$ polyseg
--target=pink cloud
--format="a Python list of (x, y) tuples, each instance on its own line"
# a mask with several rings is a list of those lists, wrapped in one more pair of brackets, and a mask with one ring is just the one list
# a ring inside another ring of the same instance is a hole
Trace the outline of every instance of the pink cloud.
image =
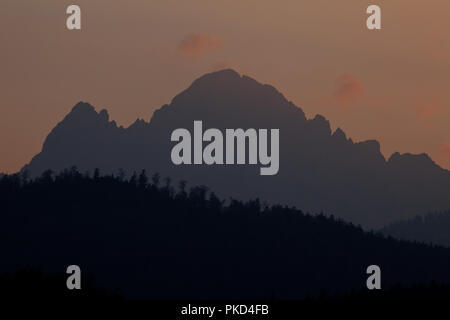
[(446, 158), (450, 160), (450, 142), (445, 142), (447, 143), (442, 144), (439, 149), (439, 153)]
[(337, 107), (343, 108), (344, 107), (348, 107), (352, 105), (361, 97), (365, 95), (366, 90), (360, 79), (354, 75), (350, 74), (341, 74), (335, 81), (335, 90), (334, 97)]
[(443, 108), (442, 102), (439, 99), (435, 98), (431, 98), (431, 99), (419, 102), (416, 106), (415, 110), (418, 117), (422, 119), (428, 119), (435, 116), (440, 114)]
[(426, 129), (432, 129), (435, 124), (435, 120), (441, 115), (444, 110), (444, 106), (441, 100), (437, 98), (433, 97), (429, 97), (427, 98), (417, 99), (414, 105), (414, 111), (416, 116)]
[(228, 69), (232, 67), (232, 65), (230, 61), (220, 61), (216, 63), (212, 66), (213, 71), (223, 70), (224, 69)]
[(450, 144), (449, 140), (438, 147), (437, 152), (435, 155), (435, 157), (441, 167), (445, 168), (450, 171)]
[(187, 34), (179, 44), (177, 50), (179, 54), (189, 56), (197, 57), (220, 49), (224, 47), (224, 41), (218, 36), (211, 34), (202, 33), (198, 34)]

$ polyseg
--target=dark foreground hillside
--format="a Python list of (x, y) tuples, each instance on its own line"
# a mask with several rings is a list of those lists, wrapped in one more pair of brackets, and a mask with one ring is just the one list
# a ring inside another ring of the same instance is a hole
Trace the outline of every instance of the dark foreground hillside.
[(339, 292), (364, 289), (367, 277), (365, 268), (372, 264), (380, 265), (382, 273), (382, 286), (385, 290), (397, 283), (405, 285), (436, 283), (440, 286), (450, 282), (450, 250), (385, 238), (380, 235), (363, 232), (361, 228), (324, 216), (312, 216), (295, 209), (278, 206), (268, 208), (257, 200), (248, 202), (229, 201), (225, 204), (202, 186), (186, 191), (182, 182), (174, 189), (170, 182), (155, 175), (149, 181), (144, 174), (125, 180), (122, 176), (101, 176), (97, 171), (92, 177), (81, 174), (74, 169), (54, 177), (49, 171), (31, 182), (19, 176), (5, 176), (0, 179), (0, 249), (2, 253), (0, 272), (15, 272), (24, 268), (37, 268), (45, 273), (64, 273), (68, 265), (76, 264), (81, 267), (82, 275), (92, 277), (100, 287), (128, 298), (171, 299), (217, 299), (221, 298), (294, 299), (323, 294), (331, 296)]

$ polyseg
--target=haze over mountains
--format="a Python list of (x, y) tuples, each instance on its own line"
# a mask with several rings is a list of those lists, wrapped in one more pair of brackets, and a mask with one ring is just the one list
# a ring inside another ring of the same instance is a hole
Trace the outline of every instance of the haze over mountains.
[(393, 222), (380, 230), (383, 234), (404, 240), (413, 241), (450, 247), (450, 211), (435, 213), (429, 213), (423, 216), (418, 216), (405, 220)]
[[(439, 167), (425, 154), (416, 155), (395, 153), (387, 160), (381, 155), (379, 142), (372, 140), (355, 143), (340, 129), (332, 132), (328, 121), (320, 115), (308, 120), (301, 109), (289, 101), (272, 86), (261, 84), (232, 70), (223, 70), (205, 75), (194, 81), (190, 87), (175, 97), (169, 105), (165, 105), (155, 112), (150, 122), (138, 120), (128, 128), (118, 127), (115, 122), (110, 120), (106, 110), (96, 112), (93, 106), (86, 103), (78, 103), (72, 110), (51, 132), (45, 140), (42, 151), (25, 167), (33, 177), (48, 169), (58, 171), (75, 165), (82, 171), (100, 168), (103, 173), (116, 172), (122, 167), (128, 174), (145, 168), (149, 174), (158, 172), (163, 176), (171, 177), (172, 181), (185, 180), (192, 185), (206, 185), (222, 197), (245, 199), (258, 197), (267, 202), (293, 205), (306, 211), (317, 212), (323, 211), (369, 228), (377, 228), (396, 220), (403, 219), (431, 211), (442, 211), (450, 208), (450, 172)], [(204, 129), (251, 128), (280, 128), (280, 168), (278, 174), (273, 176), (259, 176), (259, 166), (242, 165), (212, 166), (204, 165), (176, 166), (171, 162), (170, 155), (174, 143), (169, 140), (173, 129), (184, 128), (192, 130), (194, 120), (202, 120)]]

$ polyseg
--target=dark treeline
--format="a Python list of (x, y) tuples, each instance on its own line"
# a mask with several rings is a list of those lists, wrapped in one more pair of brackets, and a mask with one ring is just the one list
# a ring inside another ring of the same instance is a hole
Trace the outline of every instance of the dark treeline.
[(356, 291), (340, 295), (333, 296), (321, 295), (316, 299), (321, 300), (337, 301), (346, 300), (365, 300), (369, 301), (378, 300), (430, 300), (441, 299), (450, 300), (450, 285), (446, 284), (438, 284), (433, 282), (426, 285), (421, 284), (421, 285), (404, 286), (400, 284), (395, 285), (385, 290), (377, 290), (371, 291), (367, 290), (355, 292)]
[(38, 178), (30, 180), (24, 175), (7, 175), (0, 178), (0, 241), (1, 257), (0, 272), (13, 272), (26, 268), (37, 268), (46, 273), (64, 273), (68, 265), (75, 264), (80, 265), (83, 276), (93, 277), (100, 286), (129, 298), (170, 299), (197, 299), (242, 298), (293, 299), (363, 290), (367, 279), (366, 268), (372, 264), (380, 265), (382, 272), (382, 286), (386, 289), (397, 283), (406, 285), (437, 283), (442, 285), (450, 281), (450, 249), (396, 240), (378, 234), (365, 232), (360, 227), (323, 215), (312, 216), (297, 209), (278, 205), (269, 207), (256, 200), (244, 202), (231, 200), (224, 202), (205, 187), (200, 186), (187, 189), (185, 182), (174, 184), (168, 179), (162, 179), (157, 173), (148, 178), (145, 172), (126, 178), (124, 174), (102, 176), (97, 169), (93, 175), (80, 173), (74, 168), (55, 175), (48, 171)]
[(401, 239), (436, 244), (448, 247), (450, 247), (450, 211), (438, 212), (432, 213), (422, 216), (418, 216), (412, 219), (395, 222), (383, 228), (381, 232), (387, 235), (390, 235), (396, 238)]
[(124, 299), (119, 294), (109, 292), (96, 286), (92, 278), (87, 279), (82, 282), (82, 290), (68, 290), (66, 286), (66, 279), (67, 275), (63, 273), (57, 273), (48, 275), (38, 270), (32, 269), (25, 269), (10, 273), (0, 274), (0, 298), (2, 302), (9, 301), (17, 302), (18, 301), (44, 301), (53, 303), (56, 301), (75, 301), (79, 302), (88, 301), (121, 301)]
[[(20, 270), (13, 273), (0, 274), (0, 297), (1, 301), (56, 301), (111, 301), (122, 302), (127, 301), (117, 292), (112, 293), (96, 286), (92, 278), (82, 282), (82, 290), (67, 290), (65, 284), (67, 275), (63, 273), (59, 273), (47, 275), (38, 270), (29, 269), (27, 270)], [(441, 285), (433, 282), (426, 285), (416, 285), (405, 287), (400, 284), (381, 290), (352, 290), (348, 292), (329, 295), (323, 290), (319, 295), (312, 297), (306, 297), (298, 302), (339, 301), (351, 301), (355, 300), (368, 301), (378, 300), (431, 299), (450, 299), (450, 284)]]

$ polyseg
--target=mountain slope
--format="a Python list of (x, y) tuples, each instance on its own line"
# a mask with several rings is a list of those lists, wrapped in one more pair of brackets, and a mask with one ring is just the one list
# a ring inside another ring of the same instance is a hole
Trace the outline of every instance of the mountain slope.
[[(116, 172), (121, 167), (129, 174), (144, 168), (149, 172), (157, 172), (177, 180), (186, 180), (195, 185), (202, 184), (213, 188), (220, 196), (241, 199), (259, 197), (271, 203), (281, 203), (295, 206), (313, 212), (325, 211), (367, 227), (379, 227), (395, 220), (402, 219), (432, 210), (445, 210), (450, 208), (450, 173), (440, 168), (427, 155), (394, 154), (387, 162), (380, 151), (380, 144), (376, 141), (352, 142), (341, 129), (332, 134), (329, 122), (322, 116), (318, 115), (312, 119), (306, 119), (302, 110), (287, 100), (276, 89), (230, 70), (224, 70), (205, 75), (194, 81), (190, 87), (176, 96), (169, 105), (165, 105), (155, 112), (149, 123), (139, 120), (126, 129), (110, 122), (106, 111), (97, 112), (87, 103), (78, 103), (71, 112), (49, 135), (44, 144), (43, 150), (25, 168), (34, 176), (50, 168), (58, 171), (74, 165), (83, 170), (93, 171), (97, 166), (105, 172)], [(176, 166), (171, 163), (170, 152), (174, 144), (170, 140), (171, 131), (178, 128), (186, 128), (193, 131), (193, 120), (203, 120), (203, 128), (257, 128), (280, 128), (280, 170), (276, 176), (259, 176), (259, 166), (244, 165), (234, 166)]]

